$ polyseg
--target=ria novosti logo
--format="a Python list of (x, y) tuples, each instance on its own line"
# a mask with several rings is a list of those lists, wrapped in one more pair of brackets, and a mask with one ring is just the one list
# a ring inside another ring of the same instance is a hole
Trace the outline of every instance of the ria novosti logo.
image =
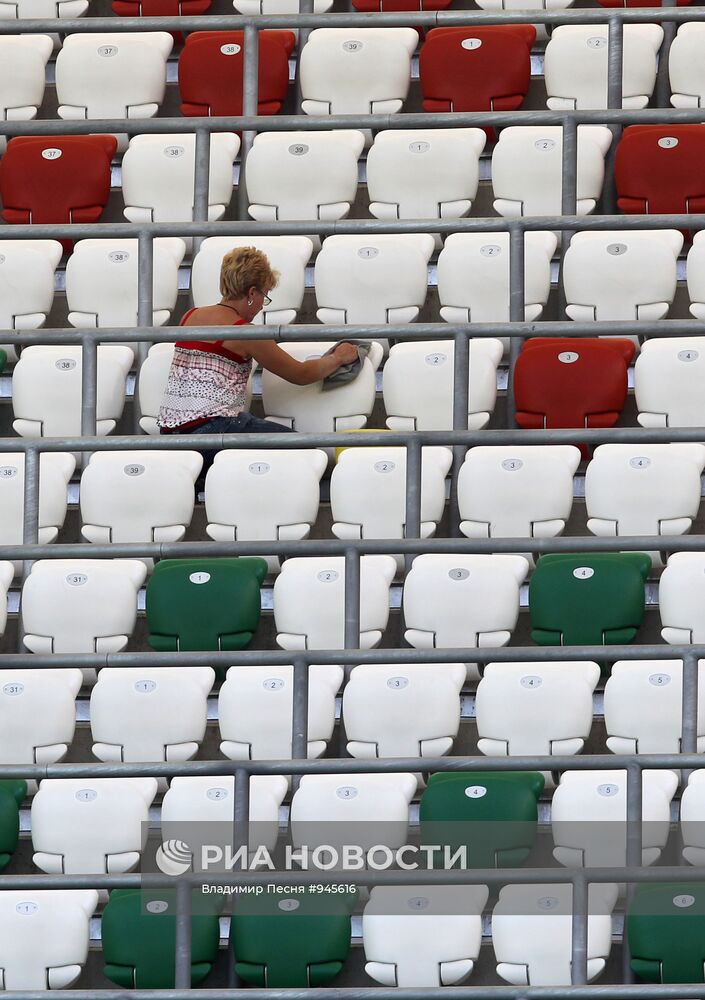
[(181, 840), (172, 839), (161, 843), (156, 852), (155, 859), (158, 868), (165, 874), (177, 877), (184, 874), (192, 868), (192, 851), (188, 844)]

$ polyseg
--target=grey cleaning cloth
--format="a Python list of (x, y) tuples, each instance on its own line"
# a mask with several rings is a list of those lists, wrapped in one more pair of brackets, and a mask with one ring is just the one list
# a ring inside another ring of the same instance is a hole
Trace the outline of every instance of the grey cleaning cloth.
[(325, 378), (322, 383), (322, 391), (327, 391), (349, 383), (357, 378), (362, 368), (363, 363), (370, 351), (370, 343), (352, 340), (336, 342), (323, 356), (332, 354), (341, 343), (350, 343), (357, 347), (358, 353), (358, 358), (350, 364), (344, 365)]

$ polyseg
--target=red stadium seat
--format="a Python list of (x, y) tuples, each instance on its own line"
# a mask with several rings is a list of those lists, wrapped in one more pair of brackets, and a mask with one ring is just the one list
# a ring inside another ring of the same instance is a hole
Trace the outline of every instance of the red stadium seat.
[(520, 427), (531, 428), (611, 427), (618, 421), (627, 393), (627, 369), (635, 351), (634, 343), (624, 339), (538, 338), (526, 341), (515, 366), (514, 382), (516, 405), (516, 422)]
[[(181, 111), (184, 116), (231, 115), (242, 115), (244, 40), (244, 31), (198, 32), (189, 35), (179, 60), (179, 84), (182, 101)], [(288, 59), (297, 41), (293, 32), (284, 30), (267, 30), (259, 33), (259, 64), (258, 115), (278, 114), (286, 97), (289, 80)]]
[[(9, 224), (94, 223), (100, 218), (109, 197), (111, 180), (111, 161), (117, 149), (117, 139), (108, 135), (61, 137), (20, 137), (12, 139), (0, 164), (0, 197), (3, 205), (2, 216)], [(72, 241), (61, 241), (68, 253), (72, 248)]]
[(361, 12), (395, 12), (441, 10), (448, 8), (453, 0), (353, 0), (354, 9)]
[[(429, 32), (420, 53), (419, 70), (424, 110), (430, 112), (462, 112), (518, 109), (526, 98), (531, 76), (531, 48), (537, 35), (531, 24), (483, 27), (436, 28)], [(487, 129), (488, 137), (494, 138), (493, 130)]]
[(201, 15), (207, 12), (211, 5), (211, 0), (113, 0), (112, 7), (114, 13), (119, 16), (134, 17), (171, 16), (169, 17)]
[(697, 124), (680, 125), (632, 126), (626, 128), (616, 150), (615, 173), (619, 209), (632, 214), (687, 213), (700, 213), (705, 211), (705, 125)]

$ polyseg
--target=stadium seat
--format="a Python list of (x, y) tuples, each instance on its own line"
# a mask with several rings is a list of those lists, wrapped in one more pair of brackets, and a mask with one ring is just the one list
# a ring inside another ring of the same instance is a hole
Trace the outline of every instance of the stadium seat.
[[(285, 561), (273, 587), (274, 614), (278, 645), (285, 649), (344, 649), (344, 617), (345, 561), (344, 556), (290, 558)], [(396, 560), (391, 556), (363, 555), (360, 560), (360, 625), (359, 648), (368, 649), (377, 646), (387, 625), (389, 614), (389, 589), (396, 573)]]
[(563, 9), (572, 6), (573, 0), (482, 0), (482, 3), (478, 4), (481, 9), (493, 11), (514, 10), (526, 10), (535, 9), (553, 11)]
[(477, 689), (476, 706), (479, 752), (491, 756), (546, 755), (566, 755), (580, 753), (592, 727), (592, 696), (600, 677), (600, 669), (597, 663), (586, 661), (547, 662), (536, 661), (516, 663), (504, 662), (487, 664)]
[(0, 780), (0, 872), (12, 861), (12, 856), (18, 845), (20, 825), (20, 817), (19, 808), (27, 793), (27, 783), (20, 779)]
[(417, 788), (416, 775), (408, 773), (357, 773), (353, 774), (311, 774), (302, 776), (298, 790), (293, 794), (290, 810), (290, 825), (292, 842), (296, 850), (306, 846), (310, 853), (323, 844), (339, 854), (337, 859), (329, 858), (330, 852), (326, 851), (326, 864), (333, 860), (343, 863), (343, 846), (356, 846), (367, 852), (379, 845), (395, 850), (407, 843), (410, 804)]
[[(299, 14), (298, 0), (233, 0), (233, 6), (237, 12), (245, 15), (270, 14)], [(313, 12), (317, 14), (328, 12), (333, 4), (333, 0), (314, 0)]]
[[(551, 806), (551, 817), (555, 859), (567, 867), (624, 867), (626, 863), (627, 771), (623, 770), (593, 770), (584, 772), (564, 771), (553, 795)], [(670, 828), (671, 802), (678, 786), (678, 779), (674, 771), (660, 770), (642, 771), (642, 865), (649, 865), (658, 861), (668, 839)]]
[(4, 561), (0, 561), (0, 635), (4, 634), (7, 621), (7, 597), (14, 575), (14, 567), (12, 562)]
[(180, 762), (194, 758), (206, 733), (207, 713), (207, 699), (215, 680), (215, 671), (210, 667), (179, 667), (103, 668), (91, 693), (90, 714), (93, 753), (99, 760), (120, 762), (171, 761)]
[(681, 883), (639, 884), (629, 905), (625, 922), (625, 933), (628, 939), (631, 967), (641, 981), (660, 983), (700, 983), (704, 982), (705, 952), (705, 883), (689, 879)]
[[(560, 215), (562, 207), (562, 126), (511, 126), (502, 130), (492, 157), (492, 182), (495, 199), (494, 208), (501, 216), (516, 217), (531, 215)], [(604, 176), (604, 159), (612, 140), (611, 132), (605, 126), (579, 125), (577, 131), (577, 214), (584, 215), (593, 211), (601, 195)]]
[(435, 987), (459, 984), (470, 974), (479, 957), (482, 940), (482, 911), (488, 896), (487, 886), (420, 885), (415, 883), (407, 886), (378, 886), (372, 889), (362, 917), (362, 929), (366, 974), (386, 987)]
[[(194, 451), (153, 451), (118, 451), (93, 453), (82, 475), (80, 491), (81, 533), (88, 541), (96, 543), (123, 542), (174, 542), (183, 539), (194, 512), (194, 485), (203, 463), (202, 455)], [(150, 569), (153, 560), (147, 560)]]
[[(80, 346), (42, 346), (25, 347), (14, 370), (12, 382), (13, 429), (22, 437), (77, 437), (81, 436), (82, 350)], [(133, 363), (133, 352), (128, 346), (112, 344), (97, 346), (97, 389), (96, 432), (98, 436), (107, 435), (114, 430), (124, 408), (127, 376)]]
[(633, 125), (625, 128), (616, 150), (615, 161), (615, 178), (618, 196), (617, 204), (622, 211), (629, 214), (689, 213), (702, 211), (705, 206), (705, 171), (701, 165), (705, 151), (705, 126), (698, 124), (670, 124), (666, 125)]
[[(171, 134), (136, 135), (131, 140), (122, 162), (122, 193), (125, 205), (124, 214), (130, 222), (189, 222), (193, 220), (196, 135), (192, 133)], [(208, 202), (208, 221), (217, 221), (224, 215), (233, 193), (233, 163), (240, 147), (239, 137), (233, 132), (211, 133)]]
[[(63, 526), (67, 511), (67, 495), (68, 485), (76, 465), (73, 455), (58, 453), (44, 453), (40, 457), (38, 544), (48, 544), (56, 540), (59, 530)], [(24, 473), (25, 455), (20, 452), (0, 454), (0, 544), (22, 545), (24, 525)], [(21, 572), (21, 561), (14, 562), (15, 573)]]
[(476, 128), (386, 130), (377, 133), (367, 158), (367, 188), (372, 216), (384, 220), (461, 218), (469, 213), (477, 193), (479, 181), (479, 161), (486, 139), (484, 131)]
[[(0, 241), (0, 328), (7, 330), (19, 330), (34, 329), (43, 326), (51, 310), (54, 297), (54, 274), (62, 255), (61, 243), (53, 240)], [(14, 361), (17, 357), (14, 346), (4, 345), (9, 358)]]
[(669, 78), (671, 93), (670, 101), (674, 107), (685, 108), (701, 107), (705, 98), (705, 77), (702, 64), (705, 42), (704, 26), (699, 22), (686, 22), (679, 25), (678, 31), (669, 48)]
[(464, 868), (516, 867), (523, 864), (528, 858), (537, 834), (539, 798), (544, 788), (544, 777), (538, 772), (502, 772), (435, 773), (431, 775), (420, 802), (419, 811), (421, 843), (441, 846), (450, 856), (458, 850), (464, 850)]
[[(515, 985), (544, 986), (567, 986), (571, 985), (572, 906), (573, 890), (571, 884), (506, 885), (502, 888), (492, 915), (492, 942), (497, 963), (497, 973), (500, 978)], [(587, 978), (590, 982), (603, 972), (610, 952), (612, 940), (612, 911), (619, 897), (616, 884), (589, 885), (587, 916)]]
[(627, 339), (547, 338), (536, 337), (525, 341), (515, 367), (516, 422), (518, 426), (530, 428), (581, 427), (611, 427), (617, 422), (626, 401), (628, 382), (628, 367), (635, 350), (634, 344)]
[(149, 809), (157, 791), (157, 780), (152, 777), (142, 778), (58, 778), (41, 780), (31, 808), (31, 823), (34, 865), (50, 874), (106, 874), (130, 871), (137, 866), (146, 841)]
[[(511, 537), (544, 538), (563, 534), (573, 503), (573, 478), (580, 461), (580, 450), (572, 445), (508, 446), (479, 446), (468, 450), (458, 476), (458, 503), (461, 520), (460, 529), (469, 538)], [(526, 556), (533, 563), (533, 557)]]
[[(662, 6), (661, 0), (646, 0), (642, 4), (641, 0), (598, 0), (601, 6), (606, 7), (626, 7), (626, 8), (638, 6), (651, 7), (658, 7)], [(693, 0), (676, 0), (676, 6), (684, 6), (690, 4)]]
[(642, 622), (645, 602), (645, 582), (651, 569), (651, 560), (647, 553), (615, 553), (550, 554), (541, 556), (529, 585), (529, 605), (532, 626), (531, 637), (538, 645), (596, 645), (632, 642)]
[(634, 368), (634, 388), (638, 423), (645, 427), (679, 427), (702, 426), (705, 422), (705, 397), (702, 392), (705, 385), (705, 337), (665, 338), (646, 339)]
[[(307, 537), (318, 516), (320, 497), (320, 480), (327, 467), (327, 456), (321, 449), (275, 450), (238, 449), (219, 451), (206, 477), (205, 502), (208, 535), (217, 541), (298, 540)], [(277, 573), (280, 565), (278, 556), (268, 556), (268, 572)]]
[[(387, 427), (396, 431), (425, 430), (447, 430), (453, 428), (453, 401), (454, 345), (453, 340), (419, 341), (396, 344), (391, 350), (384, 369), (383, 393)], [(475, 430), (486, 426), (494, 409), (497, 391), (497, 367), (503, 355), (502, 341), (492, 338), (476, 338), (469, 341), (469, 364), (468, 429)]]
[[(26, 35), (0, 37), (0, 120), (14, 121), (34, 119), (43, 101), (45, 86), (45, 68), (53, 50), (53, 39), (48, 35)], [(4, 137), (0, 137), (0, 154), (4, 153), (6, 142)]]
[[(681, 748), (682, 712), (682, 660), (630, 660), (614, 662), (604, 693), (604, 713), (608, 750), (618, 754), (653, 753), (679, 753)], [(705, 752), (705, 689), (698, 693), (698, 752)], [(701, 660), (698, 667), (698, 678), (705, 685), (705, 661)]]
[[(331, 530), (336, 537), (344, 539), (383, 538), (406, 538), (407, 463), (405, 447), (347, 447), (339, 455), (330, 479), (330, 500), (333, 522)], [(434, 535), (445, 509), (445, 481), (452, 464), (452, 450), (445, 447), (430, 446), (422, 449), (421, 469), (420, 536), (424, 538)]]
[[(235, 780), (233, 776), (220, 773), (217, 777), (203, 776), (181, 776), (171, 779), (170, 786), (163, 799), (161, 811), (161, 828), (163, 845), (175, 840), (188, 844), (191, 849), (191, 869), (203, 870), (197, 847), (213, 843), (213, 838), (222, 837), (223, 847), (227, 844), (233, 847), (233, 799)], [(279, 811), (289, 787), (287, 778), (282, 775), (251, 775), (249, 781), (249, 812), (248, 849), (252, 856), (249, 862), (254, 866), (257, 848), (263, 847), (270, 853), (274, 852), (279, 834)], [(159, 863), (162, 870), (172, 874), (180, 874), (184, 869), (169, 869), (169, 855), (163, 851)], [(176, 865), (184, 864), (183, 860), (175, 860)]]
[[(240, 116), (243, 109), (244, 31), (219, 31), (215, 32), (195, 32), (187, 35), (186, 42), (179, 58), (178, 74), (182, 116)], [(282, 30), (258, 31), (259, 50), (257, 115), (277, 114), (286, 98), (289, 84), (289, 58), (295, 46), (295, 36), (293, 32)]]
[[(608, 24), (555, 25), (546, 47), (544, 67), (548, 109), (555, 110), (600, 109), (608, 107)], [(656, 82), (658, 54), (663, 38), (663, 30), (658, 24), (625, 24), (623, 34), (622, 107), (626, 109), (641, 109), (647, 107)]]
[(442, 10), (450, 6), (451, 0), (352, 0), (353, 9), (360, 12), (393, 12), (411, 10), (415, 11)]
[(705, 857), (705, 838), (703, 834), (703, 822), (705, 818), (705, 798), (703, 794), (703, 779), (705, 774), (704, 770), (695, 770), (690, 773), (687, 786), (684, 790), (681, 798), (680, 819), (680, 830), (683, 842), (683, 849), (682, 853), (685, 860), (694, 865), (702, 865)]
[[(448, 235), (438, 259), (437, 276), (441, 318), (450, 323), (483, 322), (508, 322), (510, 309), (509, 300), (509, 287), (510, 237), (508, 233), (456, 233)], [(525, 237), (525, 321), (532, 322), (540, 317), (547, 302), (551, 286), (551, 259), (557, 244), (556, 235), (549, 232), (526, 232)], [(509, 343), (509, 338), (505, 338), (505, 348)]]
[[(104, 963), (104, 975), (124, 989), (173, 989), (175, 984), (176, 926), (176, 890), (167, 889), (116, 889), (112, 891), (101, 918), (101, 941)], [(192, 914), (190, 923), (191, 961), (191, 986), (198, 985), (208, 975), (217, 959), (220, 939), (218, 913), (203, 913), (200, 897), (197, 911)]]
[[(352, 382), (324, 390), (323, 383), (319, 381), (308, 385), (295, 385), (267, 370), (262, 372), (262, 403), (265, 415), (275, 422), (292, 427), (295, 431), (318, 433), (360, 429), (365, 426), (374, 406), (376, 397), (376, 384), (375, 373), (383, 358), (383, 347), (372, 340), (369, 354), (363, 362), (361, 371)], [(316, 341), (307, 343), (282, 344), (282, 349), (300, 361), (319, 358), (334, 346), (334, 342)]]
[(302, 112), (311, 115), (364, 114), (394, 114), (400, 111), (408, 93), (411, 74), (411, 58), (417, 46), (419, 35), (413, 27), (355, 28), (317, 28), (312, 31), (300, 53), (298, 69), (302, 95)]
[[(117, 148), (117, 140), (111, 135), (84, 135), (86, 136), (18, 137), (11, 140), (0, 163), (0, 198), (3, 206), (2, 217), (9, 224), (40, 224), (93, 223), (99, 220), (109, 197), (111, 180), (111, 162)], [(62, 245), (69, 254), (72, 246), (71, 240), (62, 240)]]
[(195, 306), (204, 306), (219, 300), (220, 294), (219, 279), (222, 260), (225, 254), (238, 247), (249, 246), (263, 251), (267, 256), (273, 269), (279, 272), (278, 282), (270, 292), (271, 302), (253, 320), (253, 324), (288, 324), (294, 321), (303, 301), (305, 290), (305, 269), (313, 251), (313, 243), (309, 238), (301, 236), (257, 236), (253, 237), (212, 237), (204, 240), (193, 262), (191, 277), (191, 289)]
[[(403, 611), (406, 628), (404, 639), (415, 648), (465, 648), (470, 649), (507, 645), (518, 620), (520, 588), (529, 570), (528, 561), (519, 555), (448, 555), (427, 553), (415, 557), (411, 569), (406, 576), (403, 593)], [(476, 664), (468, 662), (469, 677), (476, 679), (478, 675)]]
[[(113, 0), (112, 9), (115, 15), (129, 17), (148, 17), (165, 16), (169, 17), (194, 16), (207, 13), (211, 5), (211, 0)], [(181, 42), (182, 36), (177, 32), (174, 36), (176, 42)]]
[(90, 938), (90, 921), (98, 903), (98, 893), (95, 889), (75, 890), (36, 890), (34, 889), (4, 890), (0, 896), (0, 980), (3, 990), (30, 990), (61, 989), (69, 987), (78, 979), (88, 958)]
[(317, 317), (322, 323), (339, 324), (404, 324), (416, 320), (426, 299), (428, 275), (427, 268), (434, 249), (434, 240), (431, 234), (410, 234), (382, 235), (370, 234), (365, 236), (344, 235), (327, 237), (316, 259), (314, 275), (317, 305)]
[(230, 943), (235, 955), (235, 972), (244, 982), (260, 988), (305, 988), (325, 986), (340, 972), (348, 956), (351, 934), (351, 905), (347, 897), (329, 897), (322, 902), (321, 897), (311, 893), (300, 893), (238, 897), (230, 924)]
[[(56, 89), (59, 117), (65, 119), (140, 119), (154, 117), (164, 99), (166, 90), (167, 60), (175, 42), (168, 32), (121, 32), (92, 34), (69, 34), (64, 40), (56, 59)], [(120, 141), (123, 148), (128, 144), (125, 135)]]
[[(520, 108), (528, 92), (531, 76), (531, 49), (536, 39), (536, 29), (531, 25), (512, 25), (435, 28), (428, 32), (419, 56), (419, 78), (423, 97), (422, 108), (428, 112), (471, 112), (508, 111)], [(495, 138), (495, 130), (489, 127), (486, 132), (490, 140)]]
[[(138, 241), (134, 239), (120, 240), (97, 239), (78, 241), (66, 267), (66, 294), (69, 311), (68, 320), (75, 327), (83, 328), (137, 326), (138, 320)], [(167, 322), (176, 304), (178, 292), (178, 271), (186, 250), (184, 241), (177, 238), (156, 238), (153, 242), (153, 302), (152, 323), (157, 327)]]
[(689, 251), (687, 261), (687, 286), (690, 299), (690, 313), (698, 319), (705, 319), (705, 236), (698, 231), (694, 236), (692, 245)]
[(17, 19), (56, 18), (69, 18), (80, 17), (88, 8), (90, 0), (14, 0), (10, 3), (3, 3), (0, 12), (0, 18)]
[[(595, 448), (593, 457), (587, 467), (585, 479), (585, 498), (588, 530), (597, 536), (614, 537), (637, 535), (669, 536), (688, 533), (698, 512), (701, 492), (701, 474), (705, 468), (705, 445), (681, 442), (666, 444), (604, 444)], [(662, 565), (658, 553), (654, 552), (652, 558), (655, 566)]]
[[(291, 759), (292, 753), (293, 666), (237, 666), (229, 669), (218, 698), (218, 715), (221, 740), (220, 751), (231, 760), (267, 759), (274, 760)], [(335, 697), (343, 681), (343, 668), (333, 665), (309, 665), (308, 671), (309, 682), (307, 736), (309, 758), (320, 757), (333, 733), (335, 722)]]
[(666, 316), (675, 296), (677, 283), (677, 259), (683, 244), (683, 235), (675, 230), (653, 230), (655, 231), (583, 232), (574, 234), (563, 261), (562, 278), (565, 292), (567, 317), (577, 321), (610, 320), (659, 320)]
[(136, 623), (138, 592), (145, 580), (146, 568), (140, 560), (114, 559), (51, 559), (34, 562), (29, 576), (23, 586), (21, 604), (25, 646), (34, 653), (100, 653), (117, 652), (125, 647)]
[(10, 669), (3, 672), (0, 694), (0, 764), (50, 764), (61, 760), (66, 754), (74, 736), (76, 716), (75, 701), (82, 684), (81, 670), (71, 668), (49, 669)]
[(705, 554), (696, 552), (672, 553), (662, 574), (659, 585), (659, 609), (662, 625), (661, 636), (669, 644), (689, 643), (700, 643), (705, 641), (705, 621), (702, 614), (702, 609), (705, 598)]
[(375, 664), (355, 665), (344, 688), (342, 707), (347, 743), (347, 753), (357, 758), (422, 757), (438, 757), (450, 752), (460, 724), (460, 694), (466, 678), (466, 666), (460, 663), (408, 664)]
[(346, 217), (357, 195), (358, 159), (364, 147), (364, 135), (361, 131), (339, 130), (327, 132), (284, 132), (258, 133), (247, 158), (245, 171), (250, 215), (258, 221), (275, 221), (317, 219), (331, 221)]
[(260, 615), (260, 586), (266, 575), (266, 562), (256, 558), (195, 558), (162, 560), (157, 564), (147, 586), (146, 612), (149, 629), (149, 643), (153, 649), (164, 652), (178, 650), (239, 650), (248, 647), (257, 629)]

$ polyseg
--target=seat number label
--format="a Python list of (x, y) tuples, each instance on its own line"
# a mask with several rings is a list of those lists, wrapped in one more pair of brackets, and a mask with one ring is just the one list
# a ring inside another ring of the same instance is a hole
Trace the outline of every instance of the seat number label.
[(480, 253), (482, 256), (490, 258), (499, 256), (502, 252), (502, 248), (498, 245), (494, 244), (488, 244), (480, 247)]
[(386, 460), (382, 460), (374, 463), (373, 469), (378, 473), (388, 473), (393, 471), (396, 467), (396, 463), (391, 461)]
[(306, 155), (309, 151), (309, 146), (304, 143), (296, 143), (298, 144), (293, 144), (288, 147), (288, 151), (291, 155), (298, 156)]
[(193, 573), (189, 575), (189, 581), (196, 585), (200, 585), (208, 583), (212, 577), (209, 573), (201, 571)]
[(622, 255), (626, 253), (628, 249), (627, 245), (622, 243), (614, 243), (607, 245), (606, 250), (608, 254), (617, 256), (618, 255)]
[(542, 684), (542, 677), (535, 675), (526, 675), (520, 679), (521, 686), (528, 689), (534, 689), (540, 687)]
[(594, 49), (598, 49), (605, 48), (607, 43), (607, 39), (603, 37), (597, 36), (593, 36), (588, 38), (586, 42), (587, 47)]
[(227, 56), (237, 55), (241, 50), (241, 46), (235, 43), (228, 43), (221, 46), (220, 49), (221, 53)]
[(299, 900), (288, 898), (290, 899), (284, 899), (278, 902), (278, 908), (283, 911), (287, 912), (291, 912), (297, 910), (301, 904)]
[(699, 356), (699, 352), (695, 350), (684, 350), (679, 352), (677, 356), (679, 361), (684, 362), (692, 362), (697, 360)]
[(539, 139), (534, 142), (535, 149), (539, 151), (546, 152), (554, 150), (556, 146), (556, 141), (553, 139), (547, 139)]
[(576, 362), (580, 357), (579, 353), (571, 351), (567, 351), (565, 352), (560, 352), (558, 355), (558, 359), (561, 363), (566, 364), (571, 364)]
[(555, 897), (542, 897), (537, 900), (538, 907), (542, 909), (547, 910), (555, 909), (559, 904), (559, 900)]
[(263, 681), (263, 688), (268, 691), (275, 691), (282, 690), (285, 686), (285, 681), (280, 678), (268, 678)]
[(612, 797), (619, 793), (619, 785), (608, 783), (598, 785), (597, 791), (600, 796), (607, 797)]
[(20, 696), (24, 691), (24, 684), (17, 682), (12, 683), (8, 683), (3, 686), (3, 694), (10, 696)]
[(594, 575), (594, 569), (590, 567), (577, 567), (573, 572), (573, 576), (577, 579), (582, 580), (586, 580), (592, 578)]
[(140, 464), (129, 464), (124, 467), (124, 473), (126, 476), (133, 477), (142, 475), (145, 471), (145, 467)]
[(461, 47), (467, 50), (475, 50), (481, 47), (482, 43), (481, 39), (472, 37), (466, 38), (461, 41)]
[(442, 353), (432, 353), (425, 356), (425, 361), (428, 365), (435, 366), (439, 366), (445, 364), (447, 360), (447, 355)]
[(46, 148), (41, 152), (42, 157), (47, 160), (55, 160), (59, 159), (62, 155), (62, 150), (57, 148)]
[(469, 798), (478, 799), (484, 797), (487, 793), (487, 789), (485, 786), (477, 785), (465, 787), (464, 795)]
[(408, 687), (409, 681), (407, 677), (399, 676), (392, 677), (387, 680), (387, 687), (393, 690), (400, 690)]
[(355, 53), (360, 51), (364, 47), (362, 42), (358, 40), (348, 40), (342, 43), (342, 49), (347, 52)]
[(427, 897), (418, 896), (420, 897), (412, 897), (407, 900), (408, 909), (419, 910), (427, 909), (429, 905), (429, 901)]
[(77, 365), (76, 359), (66, 358), (62, 359), (58, 359), (55, 363), (55, 367), (60, 371), (69, 371), (75, 369)]
[(430, 143), (426, 141), (415, 141), (410, 143), (408, 148), (411, 153), (417, 154), (421, 154), (425, 153), (429, 151), (431, 147)]
[(84, 585), (88, 580), (88, 575), (81, 573), (74, 573), (66, 576), (66, 583), (72, 586), (78, 587)]
[(651, 461), (648, 457), (642, 456), (637, 456), (630, 459), (629, 464), (631, 468), (638, 469), (642, 469), (646, 468), (651, 465)]
[(649, 676), (649, 683), (655, 686), (661, 687), (670, 684), (671, 680), (672, 679), (670, 675), (663, 673), (656, 673)]
[(13, 478), (17, 476), (18, 472), (17, 467), (11, 466), (2, 466), (0, 469), (0, 478), (7, 479)]
[(38, 904), (32, 901), (22, 901), (16, 904), (15, 909), (16, 912), (21, 915), (33, 915), (37, 913), (39, 909)]
[(267, 474), (270, 470), (270, 464), (266, 462), (253, 462), (248, 467), (248, 471), (253, 475), (262, 475)]
[(358, 248), (357, 254), (359, 258), (369, 260), (377, 257), (379, 253), (378, 248), (370, 246)]
[(674, 897), (673, 900), (674, 905), (679, 908), (687, 908), (691, 906), (695, 903), (695, 896), (688, 894), (683, 894)]
[(130, 258), (130, 253), (126, 251), (113, 251), (108, 254), (108, 260), (112, 263), (119, 264), (127, 262)]
[(516, 471), (520, 470), (523, 466), (523, 461), (519, 459), (507, 459), (501, 462), (501, 467), (506, 471)]
[(144, 694), (149, 694), (155, 691), (158, 685), (153, 679), (144, 679), (142, 680), (138, 680), (134, 685), (134, 690), (139, 693)]
[(166, 146), (163, 150), (163, 155), (168, 158), (177, 158), (182, 156), (185, 152), (185, 148), (183, 146), (172, 145)]
[(317, 574), (317, 578), (320, 582), (325, 583), (336, 582), (339, 578), (339, 572), (335, 570), (322, 570)]
[(448, 573), (449, 578), (454, 581), (461, 581), (467, 579), (470, 575), (468, 570), (464, 568), (451, 568)]
[(336, 791), (336, 796), (340, 798), (345, 800), (349, 800), (354, 798), (358, 796), (358, 791), (355, 787), (351, 786), (340, 786)]
[(76, 800), (82, 802), (91, 802), (97, 800), (97, 792), (93, 789), (87, 788), (78, 790), (75, 794)]
[(221, 801), (227, 799), (229, 794), (228, 789), (221, 787), (212, 787), (207, 790), (206, 795), (209, 800), (216, 801)]
[(117, 46), (113, 45), (105, 45), (98, 47), (97, 52), (102, 57), (113, 57), (118, 54), (119, 50)]
[(166, 912), (168, 909), (168, 903), (163, 900), (152, 900), (146, 904), (146, 909), (148, 912), (157, 914)]
[(675, 137), (663, 137), (658, 140), (658, 146), (666, 149), (675, 148), (679, 144), (679, 140)]

